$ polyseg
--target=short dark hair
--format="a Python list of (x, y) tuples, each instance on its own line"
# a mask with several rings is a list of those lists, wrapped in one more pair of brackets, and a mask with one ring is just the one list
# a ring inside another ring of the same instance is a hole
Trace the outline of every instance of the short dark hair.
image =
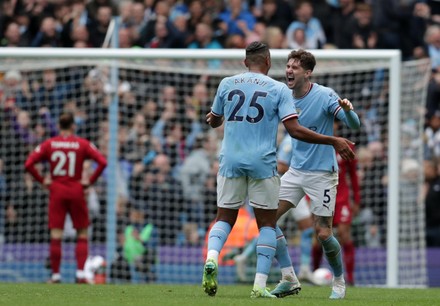
[(64, 112), (60, 115), (59, 120), (59, 125), (61, 130), (67, 130), (71, 128), (74, 123), (74, 117), (73, 113), (69, 112)]
[(316, 60), (313, 54), (309, 52), (302, 49), (298, 49), (300, 50), (294, 50), (290, 52), (287, 58), (287, 62), (291, 59), (297, 60), (300, 62), (300, 66), (304, 69), (313, 71), (316, 64)]
[(267, 45), (263, 43), (258, 41), (255, 41), (251, 43), (246, 47), (246, 60), (251, 64), (259, 64), (266, 59), (267, 56), (270, 55), (268, 46)]

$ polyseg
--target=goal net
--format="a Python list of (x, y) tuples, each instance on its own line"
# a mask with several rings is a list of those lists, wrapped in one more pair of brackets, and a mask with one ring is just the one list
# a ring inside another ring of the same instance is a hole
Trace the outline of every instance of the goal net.
[[(216, 214), (216, 186), (217, 156), (222, 137), (222, 129), (211, 130), (205, 122), (205, 114), (209, 111), (217, 86), (223, 77), (244, 71), (243, 52), (238, 50), (127, 50), (3, 49), (0, 53), (0, 106), (0, 182), (1, 200), (0, 229), (0, 281), (23, 282), (43, 282), (49, 277), (47, 211), (48, 193), (24, 172), (24, 161), (31, 150), (40, 142), (57, 133), (57, 117), (63, 109), (74, 112), (78, 135), (88, 138), (106, 155), (109, 163), (101, 178), (86, 194), (91, 220), (89, 233), (90, 273), (97, 269), (97, 257), (106, 260), (107, 283), (200, 283), (206, 234)], [(399, 53), (392, 51), (353, 52), (316, 50), (317, 65), (313, 81), (334, 88), (339, 95), (350, 99), (361, 118), (362, 128), (358, 134), (343, 130), (343, 135), (356, 142), (361, 190), (361, 212), (354, 222), (353, 236), (356, 247), (355, 283), (359, 285), (422, 286), (427, 284), (424, 232), (424, 207), (421, 201), (422, 171), (422, 143), (423, 113), (429, 68), (428, 61), (400, 63)], [(244, 210), (243, 220), (223, 254), (220, 275), (223, 283), (233, 283), (237, 280), (236, 269), (230, 259), (254, 237), (247, 222), (251, 215)], [(73, 282), (76, 268), (75, 253), (75, 230), (67, 218), (64, 231), (61, 271), (63, 282)], [(273, 50), (270, 76), (283, 81), (287, 50)], [(295, 223), (288, 219), (284, 225), (296, 268), (299, 260), (298, 230)], [(84, 175), (89, 175), (95, 165), (88, 163)], [(47, 164), (41, 164), (40, 170), (47, 173)]]

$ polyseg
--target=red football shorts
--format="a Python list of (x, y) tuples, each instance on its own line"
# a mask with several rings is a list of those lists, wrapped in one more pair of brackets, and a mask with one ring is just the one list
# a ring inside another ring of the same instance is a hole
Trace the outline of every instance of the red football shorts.
[(59, 229), (63, 229), (67, 212), (69, 214), (72, 220), (74, 229), (87, 228), (90, 224), (89, 220), (88, 209), (84, 193), (82, 186), (79, 185), (67, 188), (67, 187), (52, 184), (50, 188), (49, 207), (49, 228), (52, 229), (56, 228)]
[(333, 219), (333, 225), (342, 224), (351, 224), (352, 220), (352, 214), (351, 207), (349, 201), (345, 201), (341, 202), (336, 202), (335, 209), (335, 211)]

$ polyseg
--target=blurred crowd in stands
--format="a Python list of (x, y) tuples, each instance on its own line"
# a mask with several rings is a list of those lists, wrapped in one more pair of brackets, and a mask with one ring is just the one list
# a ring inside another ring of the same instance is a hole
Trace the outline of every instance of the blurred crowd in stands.
[[(424, 142), (425, 146), (425, 196), (428, 246), (440, 246), (440, 1), (436, 0), (249, 0), (120, 0), (3, 0), (0, 9), (0, 47), (46, 47), (97, 48), (108, 47), (108, 29), (113, 16), (120, 16), (119, 40), (120, 48), (192, 48), (203, 49), (244, 48), (250, 41), (261, 40), (267, 42), (271, 49), (287, 48), (326, 49), (401, 49), (403, 60), (430, 58), (432, 71), (428, 88)], [(215, 91), (202, 78), (189, 82), (192, 90), (183, 94), (174, 84), (156, 80), (157, 84), (145, 82), (148, 76), (124, 80), (119, 86), (120, 110), (118, 182), (118, 233), (122, 234), (126, 225), (153, 222), (157, 230), (156, 242), (161, 244), (202, 245), (207, 228), (215, 216), (217, 158), (222, 137), (222, 129), (210, 130), (205, 122), (205, 114), (209, 111)], [(48, 241), (46, 215), (47, 193), (22, 171), (24, 161), (29, 151), (42, 140), (57, 133), (56, 120), (62, 109), (74, 111), (79, 135), (91, 139), (105, 154), (108, 144), (108, 108), (111, 93), (107, 69), (96, 69), (69, 71), (69, 79), (78, 82), (61, 82), (57, 69), (47, 69), (38, 76), (11, 69), (3, 74), (0, 87), (0, 192), (3, 235), (7, 241)], [(357, 152), (364, 206), (381, 206), (380, 211), (386, 206), (386, 148), (381, 141), (386, 137), (373, 128), (378, 115), (367, 111), (360, 115), (367, 132)], [(93, 241), (105, 241), (105, 197), (106, 172), (88, 194), (93, 222)], [(371, 226), (364, 238), (355, 240), (358, 245), (383, 245), (379, 227)], [(155, 95), (145, 99), (145, 93), (155, 89)], [(368, 191), (361, 182), (373, 182)], [(35, 224), (31, 231), (26, 225), (30, 223)]]

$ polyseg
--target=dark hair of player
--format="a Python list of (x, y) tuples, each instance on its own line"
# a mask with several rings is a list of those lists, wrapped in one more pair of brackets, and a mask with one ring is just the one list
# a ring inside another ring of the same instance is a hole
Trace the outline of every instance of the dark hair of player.
[(61, 130), (69, 130), (72, 126), (74, 123), (74, 117), (72, 113), (68, 112), (64, 112), (60, 115), (59, 120), (59, 125)]
[(297, 60), (300, 62), (300, 66), (305, 70), (309, 70), (313, 71), (316, 64), (316, 60), (312, 53), (309, 52), (302, 49), (298, 49), (300, 50), (292, 50), (288, 56), (287, 61), (291, 59)]
[(251, 43), (246, 47), (246, 60), (248, 64), (260, 64), (265, 61), (268, 56), (270, 55), (268, 46), (265, 44), (261, 42), (256, 41)]

